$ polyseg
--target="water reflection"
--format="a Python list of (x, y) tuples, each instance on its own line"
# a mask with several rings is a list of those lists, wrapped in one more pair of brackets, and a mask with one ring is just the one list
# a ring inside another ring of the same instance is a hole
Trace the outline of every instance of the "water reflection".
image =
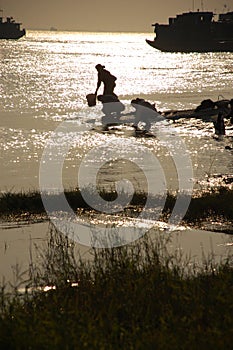
[[(37, 189), (38, 165), (46, 140), (59, 123), (67, 119), (88, 124), (100, 114), (101, 105), (92, 110), (86, 106), (86, 94), (92, 92), (96, 85), (96, 76), (95, 65), (101, 61), (117, 78), (117, 93), (129, 112), (129, 101), (136, 97), (142, 97), (156, 103), (157, 110), (193, 108), (204, 98), (216, 99), (220, 93), (226, 98), (232, 97), (231, 81), (232, 77), (232, 53), (201, 54), (163, 53), (149, 48), (145, 41), (146, 34), (82, 33), (29, 31), (27, 37), (18, 42), (8, 41), (1, 41), (1, 58), (0, 73), (2, 77), (0, 115), (1, 125), (0, 134), (4, 167), (2, 173), (2, 185), (10, 189), (13, 185), (20, 189), (26, 188), (30, 185)], [(232, 153), (224, 149), (225, 144), (233, 144), (229, 137), (219, 143), (212, 139), (213, 129), (212, 123), (194, 119), (177, 122), (173, 128), (184, 138), (192, 159), (197, 180), (208, 174), (232, 174)], [(78, 163), (82, 157), (88, 150), (111, 137), (113, 143), (115, 135), (105, 135), (94, 131), (79, 137), (74, 134), (68, 137), (73, 137), (74, 147), (67, 156), (64, 172), (64, 184), (75, 186), (76, 182)], [(174, 168), (166, 150), (156, 139), (139, 139), (138, 143), (151, 149), (164, 165), (169, 180), (173, 178)], [(66, 135), (61, 135), (59, 143), (67, 142)], [(168, 125), (163, 123), (158, 127), (166, 129)], [(227, 129), (227, 136), (232, 136), (233, 132)], [(156, 131), (152, 124), (152, 132)], [(124, 136), (118, 133), (117, 137)], [(25, 168), (30, 164), (30, 169)]]

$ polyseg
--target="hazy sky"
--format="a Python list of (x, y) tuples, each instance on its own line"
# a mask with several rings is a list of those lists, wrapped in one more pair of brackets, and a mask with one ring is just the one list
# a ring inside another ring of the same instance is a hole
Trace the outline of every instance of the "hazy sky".
[(75, 0), (0, 0), (0, 6), (4, 11), (4, 16), (11, 16), (23, 23), (23, 27), (27, 29), (48, 29), (52, 26), (56, 27), (61, 30), (106, 31), (128, 31), (153, 32), (151, 24), (156, 22), (167, 23), (168, 18), (182, 12), (192, 10), (194, 1), (195, 5), (195, 9), (202, 8), (201, 3), (204, 5), (204, 10), (211, 10), (221, 12), (224, 8), (224, 3), (233, 12), (233, 0), (141, 0), (143, 1), (135, 0)]

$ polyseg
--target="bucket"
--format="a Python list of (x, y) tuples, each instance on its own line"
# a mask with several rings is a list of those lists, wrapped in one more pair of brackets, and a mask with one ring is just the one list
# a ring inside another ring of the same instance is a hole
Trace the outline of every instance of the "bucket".
[(89, 107), (95, 106), (96, 104), (96, 95), (94, 94), (90, 94), (86, 95), (87, 102)]

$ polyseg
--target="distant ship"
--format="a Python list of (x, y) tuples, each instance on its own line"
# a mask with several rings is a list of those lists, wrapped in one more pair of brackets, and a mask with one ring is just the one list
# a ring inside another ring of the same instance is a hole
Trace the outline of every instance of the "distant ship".
[(219, 14), (217, 21), (214, 21), (214, 12), (198, 12), (191, 12), (180, 14), (173, 18), (169, 18), (169, 24), (162, 25), (157, 23), (152, 25), (156, 34), (156, 36), (153, 41), (146, 39), (146, 42), (151, 46), (162, 51), (169, 52), (233, 52), (233, 12), (230, 12)]
[(0, 17), (0, 39), (18, 39), (25, 35), (26, 33), (25, 29), (22, 29), (21, 31), (20, 27), (21, 23), (16, 23), (13, 19), (12, 17), (7, 17), (5, 21), (4, 21), (3, 17)]

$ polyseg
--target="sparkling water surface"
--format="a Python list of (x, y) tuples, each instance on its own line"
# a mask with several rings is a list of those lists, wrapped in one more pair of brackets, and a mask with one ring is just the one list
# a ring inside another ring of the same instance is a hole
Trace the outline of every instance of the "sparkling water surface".
[[(141, 97), (156, 104), (158, 110), (195, 108), (203, 99), (233, 98), (233, 53), (162, 53), (146, 45), (145, 38), (151, 38), (151, 34), (111, 33), (91, 33), (28, 31), (27, 36), (17, 41), (0, 41), (0, 72), (1, 76), (0, 93), (1, 101), (0, 105), (1, 173), (1, 191), (35, 189), (39, 188), (39, 166), (44, 147), (52, 133), (62, 122), (67, 121), (76, 125), (73, 133), (60, 132), (56, 140), (57, 152), (58, 156), (60, 147), (72, 138), (72, 145), (64, 161), (63, 172), (64, 187), (76, 187), (79, 164), (88, 151), (111, 140), (113, 145), (117, 138), (127, 145), (133, 136), (129, 135), (96, 133), (90, 129), (101, 124), (101, 104), (91, 109), (87, 106), (86, 95), (95, 91), (97, 80), (96, 64), (101, 63), (117, 77), (115, 92), (126, 107), (126, 111), (131, 111), (130, 101), (134, 98)], [(173, 125), (167, 122), (152, 126), (151, 131), (155, 136), (158, 128), (167, 130), (172, 140), (174, 130), (184, 141), (192, 162), (194, 183), (203, 181), (203, 177), (215, 174), (233, 174), (232, 151), (226, 150), (225, 145), (232, 145), (233, 128), (227, 124), (227, 135), (221, 142), (213, 139), (213, 123), (193, 119), (177, 122)], [(164, 170), (168, 190), (177, 186), (177, 174), (170, 155), (166, 153), (166, 147), (155, 137), (150, 139), (142, 138), (137, 140), (135, 150), (135, 163), (144, 156), (140, 147), (146, 147), (153, 152), (160, 161)], [(102, 182), (111, 186), (118, 175), (138, 184), (139, 188), (144, 189), (143, 179), (135, 167), (115, 159), (115, 164), (110, 171), (106, 167), (102, 169)], [(78, 125), (85, 126), (85, 131), (76, 132)], [(96, 162), (89, 167), (91, 173)], [(105, 158), (103, 153), (100, 157)], [(174, 142), (174, 153), (176, 147)]]

